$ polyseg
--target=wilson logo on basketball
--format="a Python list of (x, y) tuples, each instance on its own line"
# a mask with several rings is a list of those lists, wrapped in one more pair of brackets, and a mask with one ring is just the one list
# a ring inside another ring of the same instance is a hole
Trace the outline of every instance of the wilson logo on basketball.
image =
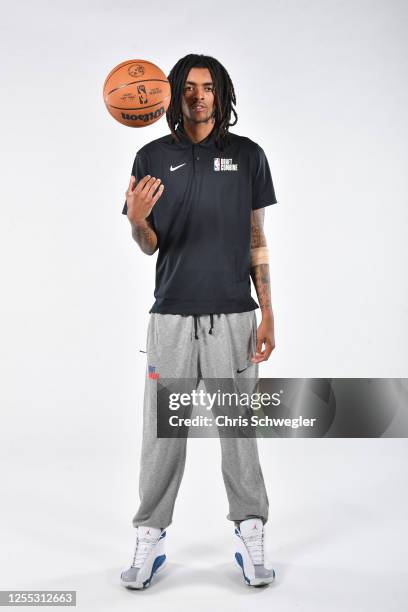
[(162, 107), (153, 112), (141, 114), (133, 114), (121, 113), (122, 119), (129, 121), (142, 121), (146, 123), (151, 122), (157, 119), (157, 118), (165, 113), (164, 107)]

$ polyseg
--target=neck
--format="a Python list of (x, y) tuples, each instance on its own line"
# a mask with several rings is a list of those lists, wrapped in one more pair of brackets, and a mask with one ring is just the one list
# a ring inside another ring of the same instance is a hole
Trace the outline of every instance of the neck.
[(214, 126), (215, 122), (216, 121), (212, 118), (206, 122), (202, 122), (198, 123), (189, 121), (185, 116), (183, 122), (184, 131), (190, 140), (195, 143), (199, 142), (205, 139), (211, 132)]

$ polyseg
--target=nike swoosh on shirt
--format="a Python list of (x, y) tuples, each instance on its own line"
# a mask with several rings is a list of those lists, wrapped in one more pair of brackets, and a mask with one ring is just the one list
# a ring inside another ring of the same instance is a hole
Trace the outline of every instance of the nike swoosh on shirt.
[(174, 171), (187, 164), (185, 163), (187, 162), (184, 163), (174, 167), (171, 164), (170, 168), (170, 171)]

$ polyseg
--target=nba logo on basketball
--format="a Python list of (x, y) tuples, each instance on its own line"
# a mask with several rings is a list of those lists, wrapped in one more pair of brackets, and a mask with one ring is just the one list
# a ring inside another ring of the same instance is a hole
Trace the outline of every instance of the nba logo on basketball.
[(220, 158), (214, 158), (214, 170), (216, 171), (220, 171)]
[(139, 85), (137, 86), (137, 90), (139, 97), (139, 103), (142, 104), (146, 104), (148, 101), (145, 85)]

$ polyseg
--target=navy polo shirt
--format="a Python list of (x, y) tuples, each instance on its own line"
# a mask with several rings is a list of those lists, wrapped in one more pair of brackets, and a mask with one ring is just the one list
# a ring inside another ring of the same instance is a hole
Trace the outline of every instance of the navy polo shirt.
[[(249, 138), (230, 133), (230, 143), (222, 151), (215, 146), (214, 129), (208, 137), (198, 143), (193, 143), (180, 125), (176, 132), (180, 139), (178, 144), (170, 133), (145, 145), (137, 153), (131, 170), (137, 181), (147, 174), (161, 179), (165, 188), (148, 217), (158, 237), (158, 255), (156, 265), (155, 301), (149, 312), (167, 314), (212, 314), (250, 311), (260, 307), (251, 295), (250, 271), (251, 211), (277, 203), (270, 169), (263, 149)], [(127, 214), (126, 203), (121, 213)]]

